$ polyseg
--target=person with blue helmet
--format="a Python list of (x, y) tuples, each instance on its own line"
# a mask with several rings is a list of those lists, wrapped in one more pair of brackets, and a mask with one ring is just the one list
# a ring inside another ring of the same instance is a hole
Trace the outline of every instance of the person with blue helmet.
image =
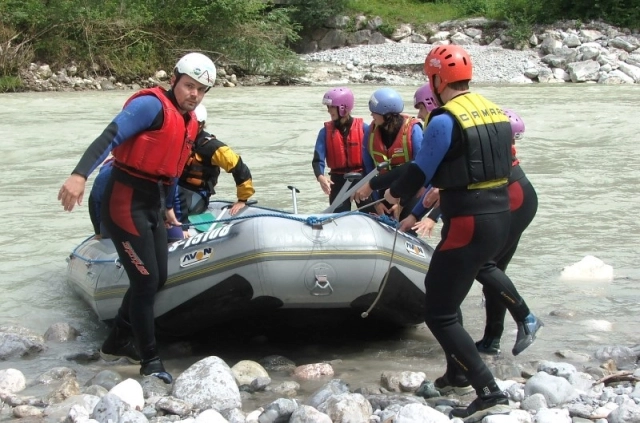
[[(373, 120), (365, 134), (362, 154), (365, 173), (371, 172), (375, 167), (384, 162), (389, 162), (389, 171), (383, 171), (376, 177), (359, 189), (352, 197), (359, 202), (364, 202), (378, 199), (383, 192), (399, 174), (392, 169), (399, 168), (403, 164), (411, 162), (420, 148), (422, 137), (422, 127), (419, 120), (402, 113), (404, 109), (404, 101), (398, 92), (390, 88), (385, 87), (375, 91), (369, 99), (369, 108)], [(403, 208), (400, 214), (402, 220), (412, 209), (414, 203), (418, 200), (414, 195), (404, 199), (402, 203)], [(378, 215), (391, 214), (390, 205), (383, 202), (375, 205), (375, 210)]]
[[(362, 149), (364, 133), (369, 127), (362, 119), (350, 116), (354, 106), (354, 96), (352, 91), (345, 87), (337, 87), (329, 90), (323, 95), (322, 104), (326, 106), (330, 117), (330, 121), (325, 122), (323, 127), (319, 132), (316, 140), (312, 162), (312, 167), (316, 178), (325, 194), (329, 195), (329, 202), (331, 205), (346, 182), (344, 175), (353, 172), (362, 172), (363, 168), (362, 157)], [(351, 199), (347, 199), (334, 210), (338, 213), (351, 210)], [(325, 164), (330, 168), (328, 179), (325, 175)]]

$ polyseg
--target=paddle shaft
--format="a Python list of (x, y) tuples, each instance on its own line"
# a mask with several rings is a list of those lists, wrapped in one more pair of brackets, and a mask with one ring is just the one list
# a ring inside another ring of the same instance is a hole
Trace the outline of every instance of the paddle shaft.
[(337, 207), (359, 189), (367, 183), (372, 179), (377, 176), (380, 171), (388, 166), (388, 162), (384, 162), (379, 165), (362, 179), (357, 183), (352, 186), (340, 196), (340, 194), (336, 197), (333, 203), (326, 209), (321, 213), (332, 213), (335, 208)]

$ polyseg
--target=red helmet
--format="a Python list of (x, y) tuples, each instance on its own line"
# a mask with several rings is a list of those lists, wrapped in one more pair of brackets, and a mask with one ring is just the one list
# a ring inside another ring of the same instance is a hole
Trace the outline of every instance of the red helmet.
[(461, 46), (455, 45), (446, 45), (433, 48), (426, 57), (424, 67), (424, 72), (428, 77), (431, 88), (435, 93), (434, 76), (439, 75), (441, 82), (436, 93), (441, 94), (445, 87), (450, 83), (459, 81), (472, 80), (472, 64), (469, 54)]

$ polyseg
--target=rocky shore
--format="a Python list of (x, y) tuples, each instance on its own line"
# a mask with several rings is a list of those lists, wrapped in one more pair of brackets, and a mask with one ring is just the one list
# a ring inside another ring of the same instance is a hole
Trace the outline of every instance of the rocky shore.
[[(510, 36), (505, 23), (479, 18), (444, 22), (432, 25), (420, 32), (408, 25), (400, 25), (388, 39), (378, 31), (383, 22), (378, 18), (358, 17), (355, 23), (347, 16), (334, 18), (323, 30), (316, 31), (302, 44), (300, 58), (307, 67), (307, 75), (292, 81), (296, 85), (323, 85), (351, 83), (389, 85), (414, 85), (423, 83), (422, 66), (425, 56), (434, 45), (453, 44), (463, 45), (471, 54), (474, 65), (474, 82), (523, 84), (534, 83), (568, 83), (632, 84), (640, 82), (640, 37), (638, 33), (601, 22), (582, 23), (577, 21), (559, 22), (554, 25), (536, 27), (532, 36), (526, 41), (515, 40)], [(51, 69), (49, 65), (32, 63), (20, 76), (29, 91), (59, 91), (137, 89), (166, 83), (171, 73), (161, 70), (151, 77), (134, 81), (119, 81), (114, 77), (99, 76), (94, 72), (80, 71), (74, 64), (61, 69)], [(227, 87), (259, 85), (276, 85), (280, 83), (265, 76), (239, 78), (223, 65), (220, 65), (216, 85)]]
[[(52, 368), (35, 377), (27, 378), (19, 368), (0, 369), (0, 422), (17, 418), (25, 422), (106, 423), (180, 422), (199, 423), (425, 423), (463, 422), (446, 416), (453, 407), (464, 406), (474, 399), (474, 395), (441, 397), (422, 371), (380, 371), (379, 383), (362, 386), (349, 386), (334, 369), (338, 362), (321, 362), (298, 365), (285, 356), (266, 356), (257, 361), (241, 360), (231, 367), (219, 357), (210, 356), (197, 361), (180, 374), (174, 374), (174, 382), (169, 386), (153, 376), (126, 378), (116, 371), (103, 368), (107, 366), (94, 351), (64, 357), (74, 366)], [(640, 349), (639, 345), (633, 347), (613, 346), (602, 347), (583, 358), (601, 364), (579, 368), (567, 362), (540, 361), (520, 367), (520, 376), (497, 381), (500, 387), (509, 394), (510, 406), (505, 415), (485, 417), (483, 423), (636, 423), (640, 421), (640, 372), (637, 368)], [(45, 359), (48, 349), (57, 344), (78, 342), (79, 331), (65, 323), (53, 324), (42, 337), (24, 327), (12, 326), (0, 327), (0, 360), (22, 358), (26, 368), (30, 359)], [(102, 363), (102, 369), (82, 379), (72, 367), (90, 362)], [(318, 388), (309, 395), (301, 393), (301, 384), (314, 380)], [(558, 357), (577, 360), (580, 353), (557, 352)]]

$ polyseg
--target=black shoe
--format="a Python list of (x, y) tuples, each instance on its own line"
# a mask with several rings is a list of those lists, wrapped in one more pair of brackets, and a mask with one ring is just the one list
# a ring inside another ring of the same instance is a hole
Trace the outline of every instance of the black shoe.
[(450, 413), (449, 417), (452, 418), (456, 417), (460, 418), (466, 423), (471, 423), (480, 422), (485, 416), (499, 414), (507, 414), (512, 410), (509, 406), (509, 401), (506, 393), (502, 392), (490, 393), (492, 394), (478, 396), (467, 408), (454, 408)]
[(167, 384), (171, 384), (173, 380), (172, 376), (166, 371), (159, 356), (148, 360), (142, 360), (141, 365), (140, 374), (144, 376), (153, 376), (158, 378)]
[(521, 322), (517, 322), (518, 331), (517, 334), (516, 341), (512, 350), (512, 353), (515, 357), (528, 347), (533, 344), (540, 329), (544, 326), (543, 322), (531, 313)]
[(104, 342), (100, 350), (100, 355), (103, 360), (108, 361), (114, 361), (125, 357), (130, 363), (135, 364), (140, 363), (140, 357), (134, 345), (131, 331), (126, 328), (115, 325)]
[(499, 355), (501, 351), (500, 348), (500, 338), (486, 337), (475, 343), (478, 352), (489, 355)]
[(466, 377), (463, 375), (457, 375), (450, 378), (446, 373), (441, 377), (437, 378), (434, 383), (435, 387), (441, 395), (445, 395), (451, 393), (461, 396), (474, 392), (474, 388), (470, 384)]

